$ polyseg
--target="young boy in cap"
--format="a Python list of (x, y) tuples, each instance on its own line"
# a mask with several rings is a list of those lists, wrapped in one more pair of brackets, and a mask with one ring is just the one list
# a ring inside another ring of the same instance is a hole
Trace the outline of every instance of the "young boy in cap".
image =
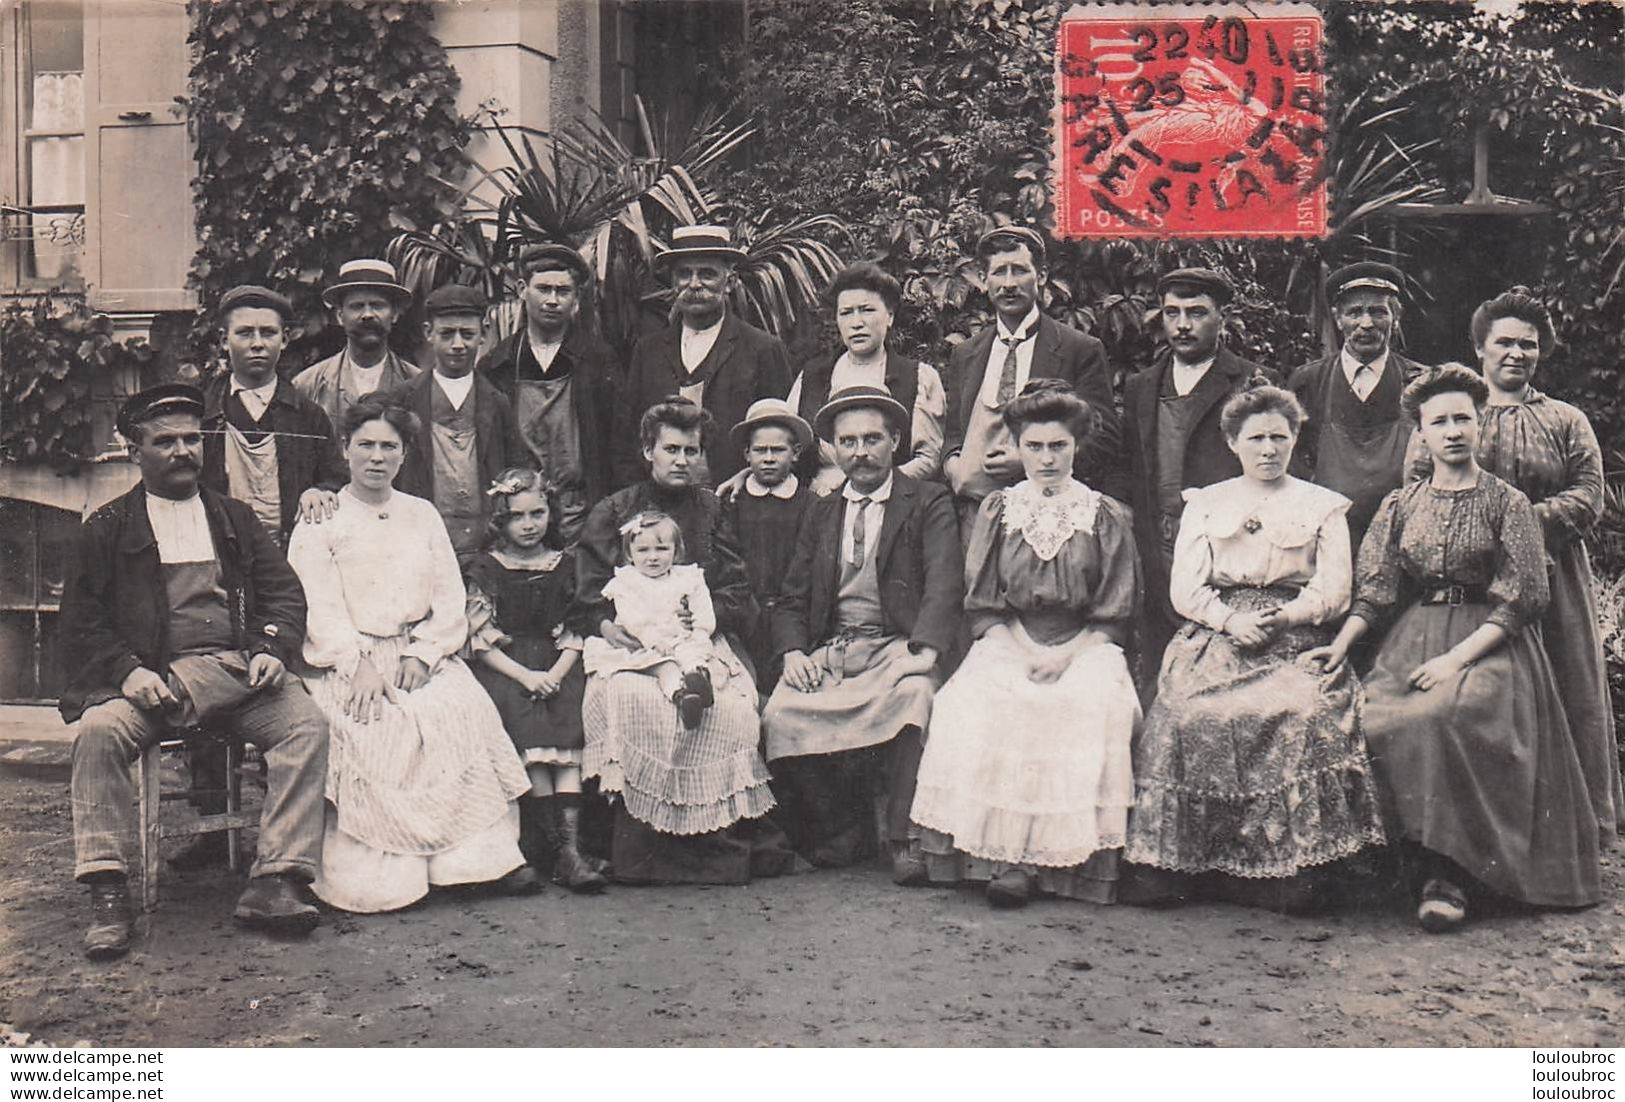
[(769, 621), (796, 546), (796, 535), (812, 495), (809, 488), (793, 472), (798, 460), (814, 446), (811, 427), (784, 399), (766, 398), (751, 404), (745, 418), (731, 429), (732, 442), (742, 451), (749, 472), (739, 491), (724, 500), (723, 514), (735, 525), (750, 584), (761, 611), (761, 619), (745, 640), (756, 668), (758, 685), (771, 689), (778, 679), (778, 665), (772, 649)]
[(473, 369), (485, 326), (484, 294), (469, 286), (447, 285), (432, 291), (425, 302), (425, 334), (436, 365), (383, 398), (414, 411), (422, 427), (418, 440), (409, 444), (395, 482), (400, 491), (430, 500), (441, 515), (459, 557), (467, 558), (480, 548), (494, 504), (486, 490), (504, 469), (528, 465), (529, 456), (508, 399)]

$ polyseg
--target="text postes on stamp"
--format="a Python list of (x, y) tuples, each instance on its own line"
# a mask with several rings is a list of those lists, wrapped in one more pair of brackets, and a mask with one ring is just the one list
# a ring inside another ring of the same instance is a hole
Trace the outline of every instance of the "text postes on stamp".
[(1318, 236), (1325, 234), (1327, 118), (1321, 16), (1307, 4), (1209, 5), (1090, 4), (1073, 6), (1059, 24), (1056, 55), (1055, 170), (1058, 237), (1147, 236), (1173, 237)]

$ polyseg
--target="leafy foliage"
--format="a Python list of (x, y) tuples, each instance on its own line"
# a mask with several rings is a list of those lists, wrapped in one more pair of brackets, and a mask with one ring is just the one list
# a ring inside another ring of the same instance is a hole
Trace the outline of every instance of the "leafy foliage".
[[(205, 305), (238, 282), (264, 283), (290, 294), (301, 319), (302, 336), (283, 358), (294, 368), (334, 349), (341, 338), (319, 299), (319, 288), (347, 258), (379, 254), (394, 231), (434, 218), (435, 177), (458, 172), (469, 129), (454, 107), (459, 80), (433, 32), (434, 6), (426, 0), (189, 0), (195, 62), (190, 75), (189, 119), (196, 141), (197, 175), (194, 180), (199, 246), (189, 277)], [(193, 334), (200, 357), (213, 354), (205, 318)]]
[(670, 297), (653, 272), (655, 256), (666, 247), (673, 227), (711, 221), (727, 222), (748, 258), (738, 266), (733, 307), (749, 320), (775, 333), (789, 330), (841, 264), (831, 244), (846, 234), (841, 221), (823, 214), (779, 219), (769, 210), (753, 218), (725, 200), (717, 186), (729, 159), (754, 135), (754, 129), (708, 111), (676, 141), (656, 130), (639, 100), (640, 153), (629, 148), (599, 119), (573, 120), (541, 144), (497, 126), (507, 161), (491, 169), (464, 153), (460, 186), (442, 178), (446, 193), (438, 220), (428, 230), (409, 229), (390, 242), (389, 253), (410, 286), (422, 291), (448, 281), (476, 284), (493, 303), (493, 339), (499, 339), (520, 324), (517, 296), (521, 260), (528, 249), (543, 243), (565, 243), (579, 250), (595, 274), (594, 313), (607, 340), (625, 353), (647, 321)]
[(92, 457), (96, 445), (91, 412), (96, 381), (122, 369), (143, 367), (152, 357), (152, 350), (139, 338), (122, 344), (113, 339), (110, 319), (90, 312), (80, 299), (61, 304), (42, 297), (30, 304), (14, 300), (0, 316), (0, 346), (5, 349), (7, 368), (0, 376), (0, 407), (5, 410), (4, 428), (0, 435), (0, 457), (8, 462), (47, 463), (65, 471)]

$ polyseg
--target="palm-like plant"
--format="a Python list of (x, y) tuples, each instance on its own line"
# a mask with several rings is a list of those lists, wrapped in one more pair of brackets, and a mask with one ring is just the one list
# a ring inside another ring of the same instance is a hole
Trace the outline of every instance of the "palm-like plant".
[[(654, 258), (667, 247), (671, 228), (722, 218), (728, 207), (711, 183), (728, 157), (755, 133), (755, 128), (709, 111), (676, 140), (651, 122), (640, 99), (636, 104), (641, 153), (630, 149), (601, 118), (578, 119), (539, 144), (494, 125), (508, 161), (492, 169), (465, 155), (466, 181), (439, 181), (449, 190), (446, 218), (426, 232), (410, 227), (391, 242), (387, 253), (416, 292), (450, 281), (479, 285), (493, 303), (491, 341), (509, 334), (521, 323), (517, 299), (519, 262), (529, 247), (560, 242), (578, 249), (596, 275), (591, 304), (606, 339), (625, 350), (636, 336), (640, 315), (669, 296), (654, 279)], [(772, 332), (784, 332), (812, 302), (842, 262), (827, 241), (848, 236), (844, 223), (830, 215), (811, 215), (777, 222), (740, 216), (730, 219), (748, 259), (739, 266), (735, 308)]]

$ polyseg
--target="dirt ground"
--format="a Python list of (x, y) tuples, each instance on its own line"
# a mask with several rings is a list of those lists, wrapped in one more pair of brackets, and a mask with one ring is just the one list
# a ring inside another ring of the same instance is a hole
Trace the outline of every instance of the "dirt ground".
[(1434, 938), (1419, 931), (1401, 902), (1305, 920), (1212, 903), (1165, 911), (1046, 901), (1016, 912), (994, 912), (972, 891), (895, 888), (880, 869), (809, 873), (732, 888), (618, 888), (599, 898), (571, 896), (559, 888), (526, 900), (442, 892), (404, 913), (371, 917), (329, 915), (309, 941), (278, 941), (234, 928), (230, 915), (239, 885), (226, 872), (164, 878), (162, 902), (127, 959), (95, 966), (80, 956), (85, 891), (71, 882), (70, 818), (65, 783), (0, 775), (0, 1035), (58, 1044), (134, 1045), (863, 1046), (1153, 1046), (1444, 1045), (1587, 1046), (1618, 1043), (1625, 1034), (1625, 863), (1618, 849), (1606, 859), (1610, 901), (1582, 913), (1489, 915), (1458, 934)]

